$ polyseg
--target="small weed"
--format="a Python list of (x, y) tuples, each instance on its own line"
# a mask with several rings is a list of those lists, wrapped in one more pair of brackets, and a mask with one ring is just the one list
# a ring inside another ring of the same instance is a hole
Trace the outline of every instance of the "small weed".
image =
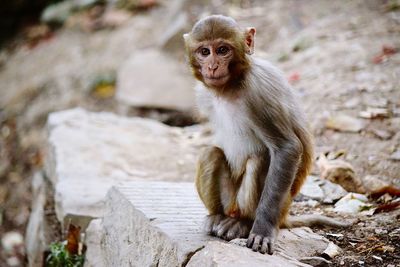
[(73, 255), (69, 253), (67, 249), (65, 244), (58, 242), (50, 244), (50, 254), (47, 256), (46, 261), (46, 267), (79, 267), (83, 266), (84, 262), (84, 255)]

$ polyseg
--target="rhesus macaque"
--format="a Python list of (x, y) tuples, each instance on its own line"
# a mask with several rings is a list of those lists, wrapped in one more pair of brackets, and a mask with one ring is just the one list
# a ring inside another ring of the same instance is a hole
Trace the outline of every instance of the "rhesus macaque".
[(280, 71), (266, 61), (249, 56), (254, 53), (255, 28), (241, 29), (233, 18), (220, 15), (212, 15), (197, 22), (190, 33), (184, 35), (188, 59), (195, 78), (201, 82), (196, 88), (199, 108), (208, 116), (214, 127), (215, 145), (204, 150), (199, 159), (197, 170), (196, 185), (199, 195), (209, 212), (205, 229), (211, 234), (227, 240), (248, 237), (247, 246), (255, 251), (272, 254), (274, 241), (279, 227), (289, 227), (319, 224), (340, 227), (348, 225), (323, 216), (312, 215), (293, 218), (287, 216), (292, 199), (298, 192), (311, 168), (313, 155), (312, 141), (304, 115), (298, 104), (290, 86)]

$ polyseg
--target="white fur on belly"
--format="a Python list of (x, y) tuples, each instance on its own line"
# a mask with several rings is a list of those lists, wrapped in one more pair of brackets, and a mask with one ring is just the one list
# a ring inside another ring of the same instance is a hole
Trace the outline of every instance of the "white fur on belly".
[(214, 125), (215, 138), (215, 142), (218, 147), (222, 148), (226, 156), (228, 162), (233, 172), (238, 173), (243, 169), (249, 156), (257, 153), (262, 146), (260, 142), (254, 133), (248, 120), (244, 104), (240, 99), (235, 101), (228, 101), (219, 97), (213, 97), (213, 110), (211, 120)]

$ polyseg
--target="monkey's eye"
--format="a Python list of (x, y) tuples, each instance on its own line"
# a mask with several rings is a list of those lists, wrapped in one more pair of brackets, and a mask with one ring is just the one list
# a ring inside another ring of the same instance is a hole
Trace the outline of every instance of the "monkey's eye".
[(229, 49), (227, 46), (222, 46), (217, 49), (217, 54), (224, 55), (228, 53)]
[(210, 54), (210, 50), (207, 48), (202, 48), (200, 52), (201, 52), (201, 55), (206, 56)]

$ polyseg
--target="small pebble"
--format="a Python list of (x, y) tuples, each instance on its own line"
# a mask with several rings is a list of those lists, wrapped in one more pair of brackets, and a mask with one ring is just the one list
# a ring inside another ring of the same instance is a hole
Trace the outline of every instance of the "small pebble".
[(18, 232), (12, 231), (4, 234), (1, 240), (2, 245), (4, 250), (9, 253), (13, 251), (16, 247), (23, 245), (23, 236)]
[(376, 234), (387, 234), (388, 233), (387, 230), (381, 229), (382, 228), (377, 228), (374, 230)]
[(8, 257), (7, 262), (8, 266), (12, 267), (21, 266), (21, 262), (20, 261), (17, 257), (14, 256), (9, 258)]
[(383, 259), (382, 258), (378, 256), (372, 255), (373, 258), (379, 260), (379, 261), (383, 261)]

